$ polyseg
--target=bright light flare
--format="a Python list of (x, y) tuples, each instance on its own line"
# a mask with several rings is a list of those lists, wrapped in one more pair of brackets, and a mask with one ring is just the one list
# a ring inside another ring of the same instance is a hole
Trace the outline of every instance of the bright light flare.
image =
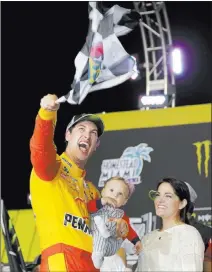
[(166, 99), (167, 98), (163, 95), (158, 95), (156, 96), (142, 96), (141, 98), (141, 102), (143, 106), (156, 106), (163, 105), (165, 103)]
[(172, 69), (174, 73), (178, 75), (182, 73), (183, 71), (182, 57), (182, 53), (180, 49), (178, 48), (174, 48), (176, 49), (173, 49), (171, 53), (171, 57)]

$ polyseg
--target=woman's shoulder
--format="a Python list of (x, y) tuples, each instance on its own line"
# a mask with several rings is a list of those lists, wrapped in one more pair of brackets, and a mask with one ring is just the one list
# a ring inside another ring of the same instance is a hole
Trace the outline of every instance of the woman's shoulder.
[(181, 247), (182, 254), (189, 254), (192, 252), (194, 252), (199, 255), (203, 255), (204, 253), (204, 244), (201, 235), (198, 230), (194, 227), (186, 224), (181, 226), (181, 232), (179, 232), (178, 238), (177, 240)]
[(194, 227), (190, 225), (186, 224), (182, 225), (181, 225), (176, 228), (177, 232), (178, 232), (178, 236), (179, 240), (183, 243), (187, 243), (187, 241), (192, 242), (193, 245), (198, 244), (198, 245), (203, 244), (202, 238), (201, 235), (198, 230)]
[(198, 230), (194, 227), (190, 225), (186, 224), (183, 224), (178, 226), (177, 225), (176, 229), (180, 234), (184, 236), (184, 235), (186, 236), (188, 235), (189, 237), (195, 235), (200, 235)]

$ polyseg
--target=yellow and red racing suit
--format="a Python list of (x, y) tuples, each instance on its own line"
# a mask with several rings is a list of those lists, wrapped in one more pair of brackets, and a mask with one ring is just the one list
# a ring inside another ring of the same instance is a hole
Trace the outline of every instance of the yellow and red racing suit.
[(64, 153), (60, 156), (56, 154), (56, 148), (53, 141), (57, 112), (53, 111), (47, 111), (41, 108), (37, 116), (34, 132), (30, 142), (31, 160), (33, 167), (30, 179), (30, 190), (33, 210), (36, 218), (36, 223), (39, 236), (42, 255), (41, 259), (41, 267), (40, 271), (62, 272), (63, 271), (97, 271), (94, 267), (91, 259), (92, 243), (92, 237), (90, 233), (89, 226), (90, 221), (87, 206), (88, 201), (99, 198), (100, 194), (93, 184), (85, 181), (85, 171), (81, 169)]

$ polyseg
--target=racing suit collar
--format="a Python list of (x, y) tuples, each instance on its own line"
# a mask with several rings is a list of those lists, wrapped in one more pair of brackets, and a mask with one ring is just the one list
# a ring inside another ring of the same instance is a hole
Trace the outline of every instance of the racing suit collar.
[(78, 178), (84, 178), (86, 175), (86, 171), (78, 167), (73, 161), (73, 160), (70, 159), (65, 152), (63, 152), (60, 157), (61, 157), (61, 158), (65, 163), (69, 170), (72, 176)]

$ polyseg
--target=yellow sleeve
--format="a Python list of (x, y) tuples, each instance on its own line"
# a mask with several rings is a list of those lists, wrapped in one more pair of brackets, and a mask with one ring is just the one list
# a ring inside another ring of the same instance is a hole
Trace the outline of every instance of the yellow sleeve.
[(57, 116), (57, 111), (49, 111), (42, 108), (41, 107), (38, 113), (38, 114), (42, 120), (55, 120), (56, 122)]

